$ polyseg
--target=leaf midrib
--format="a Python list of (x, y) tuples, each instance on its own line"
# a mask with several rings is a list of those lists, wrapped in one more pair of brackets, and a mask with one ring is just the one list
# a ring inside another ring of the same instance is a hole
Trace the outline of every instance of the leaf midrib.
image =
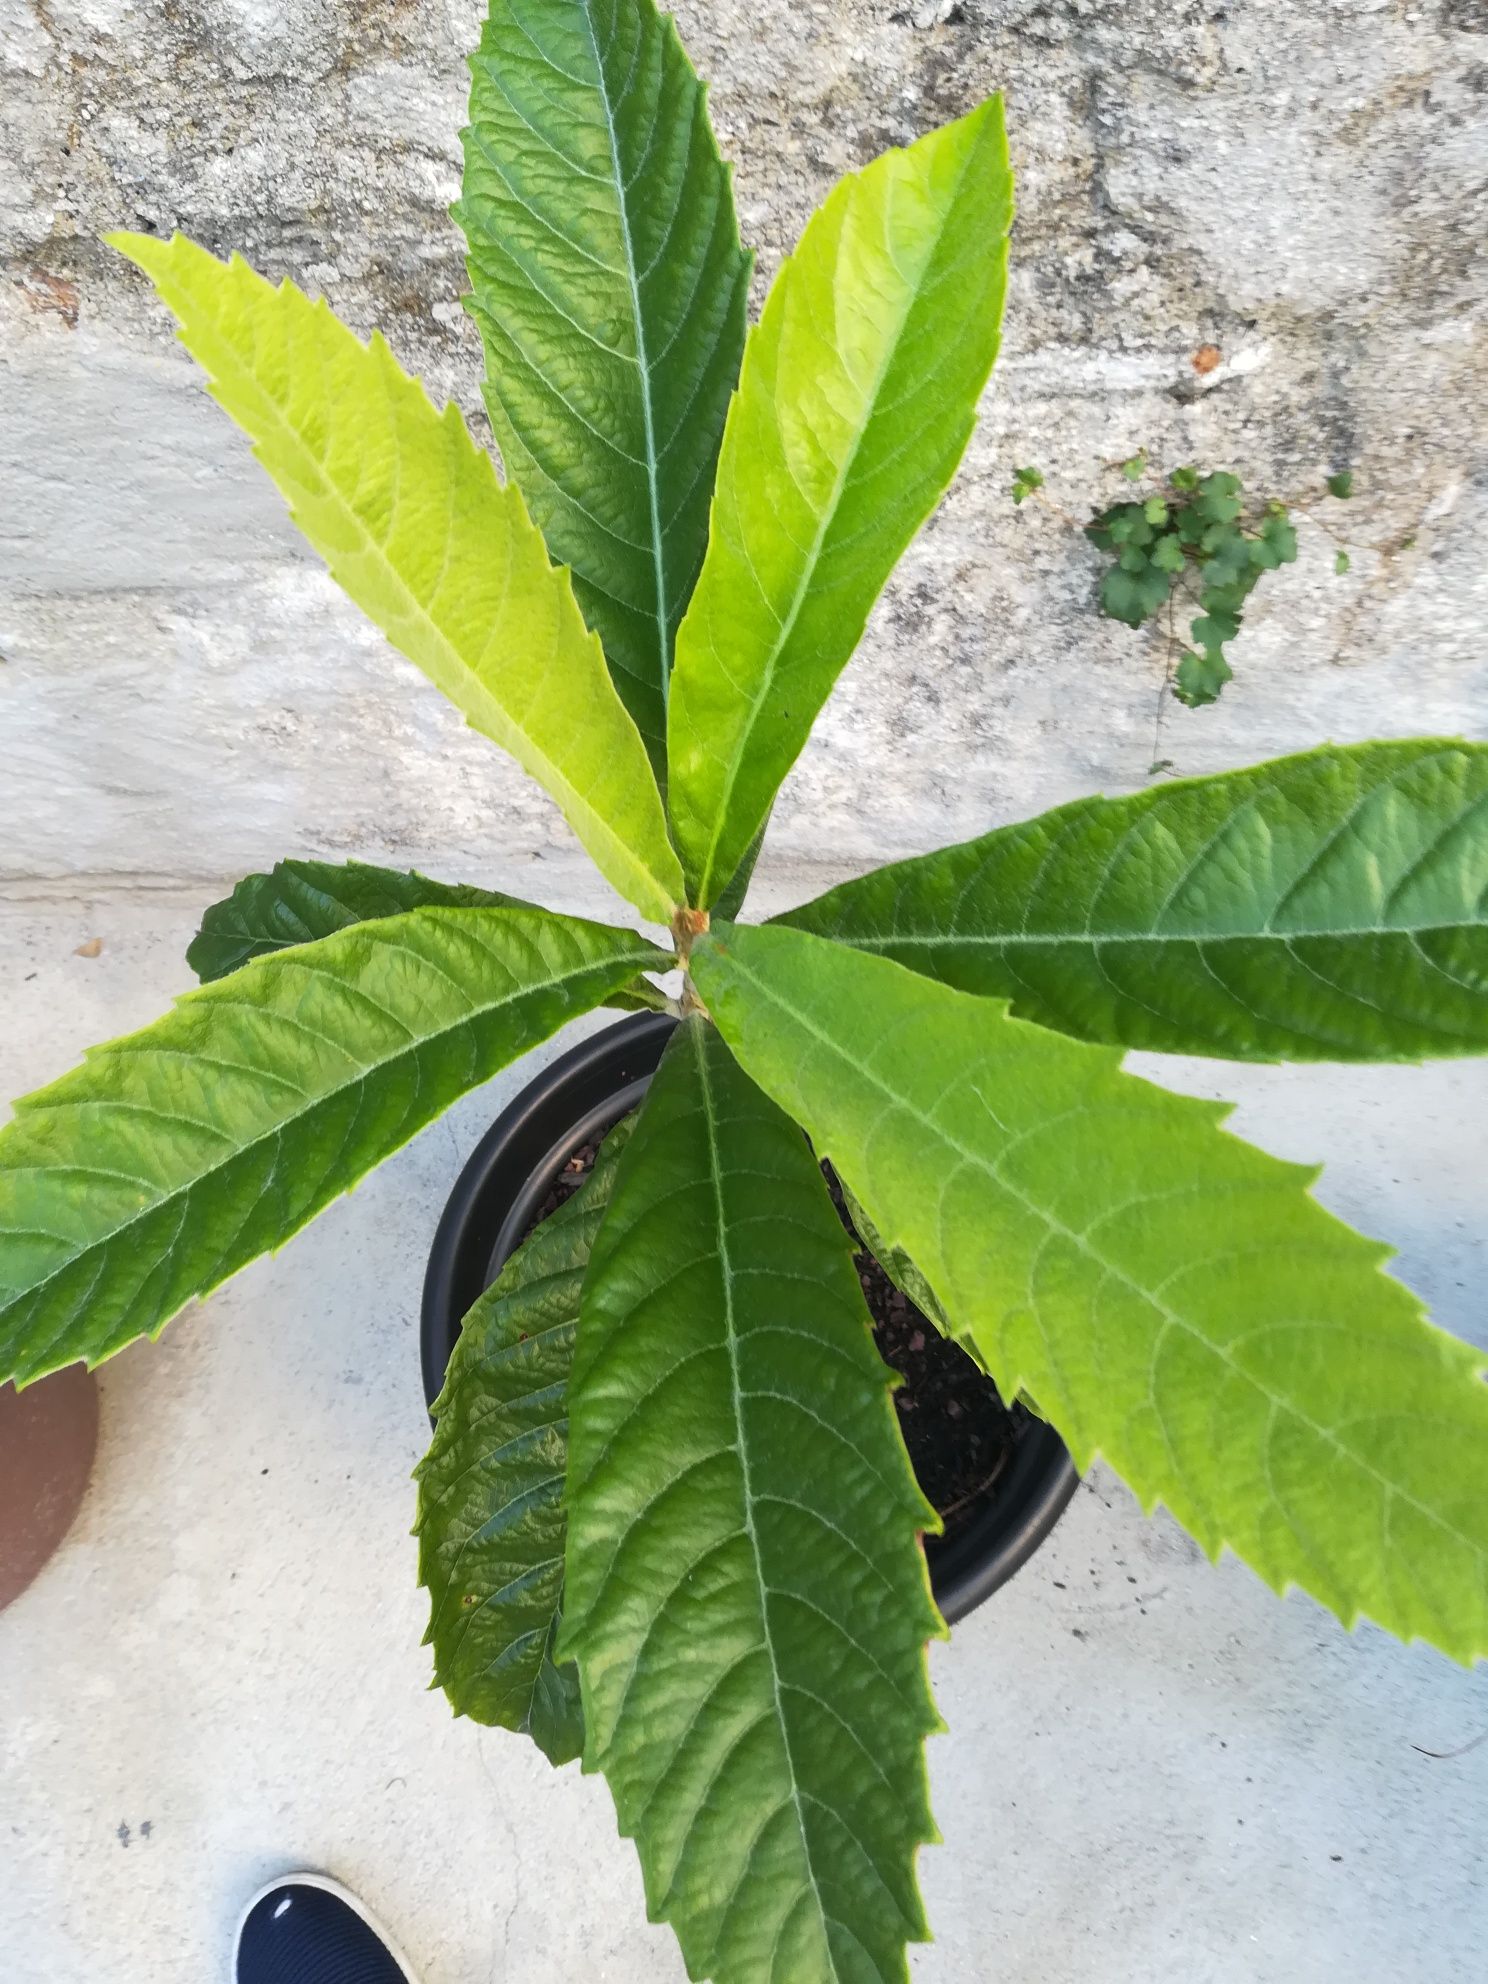
[[(802, 611), (830, 529), (865, 438), (878, 412), (877, 401), (899, 351), (905, 325), (923, 290), (925, 273), (933, 262), (956, 209), (973, 158), (980, 149), (979, 140), (972, 145), (957, 174), (954, 187), (902, 309), (868, 397), (868, 409), (845, 456), (803, 566), (795, 594), (764, 667), (746, 721), (735, 742), (714, 815), (715, 822), (699, 884), (699, 900), (706, 903), (713, 885), (715, 864), (734, 790), (761, 710), (772, 689), (781, 656)], [(884, 231), (886, 239), (894, 184), (892, 177), (886, 181)], [(768, 609), (769, 603), (760, 587), (760, 597)], [(840, 348), (834, 344), (834, 357), (841, 358)]]
[[(226, 1168), (270, 1141), (280, 1138), (285, 1130), (320, 1109), (322, 1105), (362, 1085), (378, 1074), (479, 1019), (484, 1020), (531, 994), (539, 994), (582, 979), (588, 973), (603, 973), (609, 969), (609, 959), (514, 988), (501, 997), (467, 1013), (449, 1025), (415, 1037), (398, 1050), (364, 1067), (346, 1080), (316, 1094), (311, 1101), (259, 1135), (229, 1150), (223, 1157), (183, 1183), (163, 1193), (101, 1237), (72, 1253), (40, 1280), (30, 1282), (15, 1301), (0, 1306), (0, 1323), (22, 1302), (35, 1301), (56, 1279), (101, 1250), (112, 1246), (133, 1227), (194, 1192)], [(283, 1244), (324, 1208), (313, 1207), (298, 1224), (285, 1233), (278, 1244)], [(43, 1114), (51, 1105), (44, 1101), (28, 1107), (25, 1114)], [(58, 1168), (42, 1164), (6, 1168), (44, 1172)], [(196, 1292), (198, 1300), (222, 1284), (215, 1283)], [(282, 1078), (267, 1069), (262, 1075), (282, 1084)], [(56, 1341), (55, 1337), (40, 1349), (44, 1357)], [(241, 987), (241, 971), (252, 971), (252, 962), (235, 975)], [(21, 1229), (0, 1228), (0, 1235)], [(637, 951), (637, 960), (643, 962), (645, 953)], [(393, 1145), (384, 1155), (401, 1146)], [(187, 1120), (171, 1116), (172, 1121)]]
[[(1486, 1558), (1482, 1544), (1464, 1534), (1440, 1512), (1422, 1503), (1405, 1488), (1382, 1474), (1365, 1458), (1345, 1445), (1331, 1429), (1317, 1422), (1290, 1399), (1268, 1387), (1236, 1362), (1226, 1349), (1207, 1336), (1124, 1269), (1016, 1187), (972, 1147), (962, 1144), (940, 1123), (889, 1086), (864, 1063), (852, 1061), (815, 1022), (732, 954), (732, 967), (756, 986), (763, 999), (781, 1009), (855, 1075), (868, 1082), (895, 1108), (906, 1112), (994, 1185), (1024, 1207), (1033, 1219), (1067, 1240), (1105, 1274), (1155, 1309), (1166, 1325), (1187, 1334), (1233, 1374), (1375, 1481), (1388, 1499), (1398, 1499), (1450, 1535), (1481, 1563)], [(1416, 1305), (1416, 1320), (1422, 1321), (1418, 1300), (1404, 1284), (1398, 1284)], [(1478, 1364), (1478, 1382), (1488, 1368), (1487, 1357)], [(987, 1001), (1002, 1008), (1005, 1024), (1005, 1001)]]
[(658, 469), (651, 375), (648, 360), (646, 327), (641, 304), (626, 189), (620, 168), (618, 135), (610, 96), (607, 70), (595, 34), (590, 0), (584, 0), (582, 11), (586, 33), (595, 62), (599, 97), (604, 113), (617, 209), (625, 257), (625, 274), (630, 292), (636, 343), (634, 360), (639, 378), (655, 582), (655, 619), (657, 631), (657, 667), (664, 725), (669, 695), (669, 617), (659, 496)]
[[(1357, 939), (1386, 936), (1416, 938), (1460, 931), (1488, 931), (1482, 918), (1457, 921), (1446, 920), (1417, 924), (1392, 923), (1369, 926), (1323, 926), (1281, 929), (1267, 927), (1237, 931), (1070, 930), (1066, 932), (937, 932), (843, 936), (838, 928), (831, 932), (834, 939), (858, 950), (875, 952), (889, 948), (979, 948), (1098, 947), (1103, 944), (1132, 944), (1205, 946), (1223, 943), (1281, 944), (1330, 938)], [(788, 925), (790, 916), (777, 919)]]
[(728, 1352), (732, 1404), (743, 1493), (743, 1525), (748, 1537), (755, 1574), (765, 1652), (769, 1663), (775, 1718), (785, 1753), (791, 1800), (810, 1894), (816, 1908), (825, 1949), (830, 1955), (831, 1941), (825, 1904), (817, 1878), (801, 1800), (801, 1795), (782, 1693), (782, 1677), (771, 1630), (769, 1611), (770, 1588), (766, 1580), (754, 1512), (754, 1495), (745, 1426), (744, 1392), (738, 1358), (733, 1292), (733, 1273), (729, 1254), (727, 1222), (723, 1198), (718, 1132), (701, 1029), (707, 1022), (699, 1022), (692, 1029), (691, 1045), (696, 1060), (698, 1084), (709, 1149), (709, 1174), (714, 1202), (719, 1261), (724, 1295), (724, 1332)]

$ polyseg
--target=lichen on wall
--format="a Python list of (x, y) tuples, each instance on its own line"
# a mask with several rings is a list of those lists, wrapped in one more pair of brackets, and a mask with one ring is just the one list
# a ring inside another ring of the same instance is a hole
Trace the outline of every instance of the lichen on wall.
[[(854, 866), (971, 832), (1082, 790), (1139, 787), (1159, 759), (1181, 772), (1237, 764), (1330, 737), (1486, 729), (1488, 680), (1482, 637), (1488, 464), (1483, 188), (1488, 152), (1488, 14), (1477, 0), (685, 0), (678, 18), (711, 94), (762, 286), (835, 176), (1004, 88), (1021, 188), (1005, 354), (957, 486), (891, 585), (778, 809), (771, 852), (779, 863)], [(285, 524), (276, 498), (197, 384), (159, 306), (98, 237), (112, 226), (184, 231), (321, 292), (359, 330), (381, 324), (399, 355), (485, 428), (457, 234), (445, 211), (456, 190), (464, 66), (479, 14), (466, 0), (0, 0), (0, 726), (6, 746), (0, 876), (17, 885), (65, 877), (215, 880), (291, 851), (380, 853), (498, 879), (543, 854), (562, 867), (572, 844), (549, 804), (359, 623)], [(1094, 616), (1095, 553), (1044, 509), (1008, 500), (1012, 465), (1037, 461), (1057, 502), (1080, 513), (1116, 494), (1108, 464), (1145, 443), (1160, 460), (1236, 468), (1255, 491), (1288, 495), (1347, 462), (1357, 469), (1352, 571), (1338, 579), (1323, 528), (1303, 517), (1300, 562), (1268, 582), (1232, 655), (1238, 675), (1217, 708), (1193, 714), (1161, 699), (1163, 643)]]

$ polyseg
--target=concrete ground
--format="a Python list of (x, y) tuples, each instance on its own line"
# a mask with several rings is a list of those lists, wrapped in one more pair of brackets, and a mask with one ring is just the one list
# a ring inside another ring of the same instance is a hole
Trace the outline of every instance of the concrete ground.
[[(478, 1131), (525, 1076), (515, 1070), (455, 1110), (298, 1240), (101, 1374), (104, 1436), (92, 1494), (63, 1553), (0, 1622), (0, 1974), (7, 1984), (217, 1984), (242, 1898), (277, 1870), (321, 1866), (357, 1886), (396, 1933), (427, 1984), (679, 1984), (684, 1972), (669, 1933), (645, 1924), (637, 1868), (601, 1781), (551, 1771), (527, 1742), (454, 1721), (427, 1683), (408, 1479), (424, 1436), (415, 1321), (426, 1248), (442, 1201)], [(922, 1873), (939, 1942), (913, 1956), (916, 1984), (1298, 1984), (1455, 1984), (1482, 1976), (1488, 1911), (1480, 1864), (1488, 1800), (1488, 1704), (1482, 1679), (1366, 1628), (1350, 1638), (1302, 1597), (1278, 1605), (1237, 1563), (1210, 1568), (1169, 1521), (1146, 1522), (1110, 1476), (1089, 1481), (1053, 1540), (1012, 1586), (933, 1653), (934, 1679), (951, 1732), (930, 1746), (943, 1847), (926, 1853)], [(1488, 1079), (1481, 1064), (1364, 1071), (1248, 1070), (1186, 1063), (1169, 1078), (1243, 1100), (1237, 1126), (1286, 1155), (1326, 1158), (1325, 1195), (1342, 1213), (1400, 1243), (1400, 1268), (1450, 1328), (1482, 1332), (1487, 1288)], [(11, 1095), (65, 1068), (85, 1043), (149, 1018), (187, 978), (179, 959), (201, 900), (162, 891), (81, 901), (12, 900), (0, 910), (0, 1089)]]

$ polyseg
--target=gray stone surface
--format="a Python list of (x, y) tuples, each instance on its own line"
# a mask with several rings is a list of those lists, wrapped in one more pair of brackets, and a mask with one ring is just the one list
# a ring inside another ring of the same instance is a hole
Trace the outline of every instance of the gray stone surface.
[[(892, 586), (780, 806), (771, 854), (789, 865), (865, 862), (968, 833), (1078, 791), (1139, 786), (1157, 756), (1186, 771), (1239, 763), (1328, 737), (1482, 728), (1488, 703), (1479, 584), (1488, 497), (1482, 204), (1488, 40), (1477, 1), (931, 0), (724, 0), (679, 10), (736, 169), (742, 221), (766, 276), (837, 172), (1005, 88), (1022, 189), (1006, 353), (959, 484)], [(476, 340), (459, 307), (460, 244), (449, 220), (472, 4), (240, 0), (0, 0), (4, 54), (0, 317), (0, 714), (8, 747), (0, 876), (219, 877), (297, 849), (453, 857), (472, 875), (572, 846), (550, 806), (360, 625), (283, 522), (277, 499), (201, 389), (141, 280), (98, 241), (114, 225), (183, 230), (325, 292), (359, 329), (382, 324), (402, 358), (479, 419)], [(1092, 617), (1095, 554), (1044, 510), (1007, 502), (1010, 465), (1040, 461), (1054, 497), (1077, 514), (1114, 488), (1106, 463), (1147, 443), (1161, 459), (1237, 467), (1261, 493), (1302, 492), (1343, 461), (1359, 467), (1354, 572), (1335, 579), (1330, 539), (1304, 522), (1302, 561), (1266, 586), (1235, 657), (1239, 678), (1213, 712), (1166, 711), (1153, 746), (1163, 644)], [(1190, 359), (1207, 342), (1224, 360), (1201, 381)]]
[[(1022, 191), (1006, 352), (960, 481), (889, 591), (780, 805), (766, 899), (1087, 790), (1140, 787), (1157, 757), (1186, 772), (1241, 763), (1331, 737), (1488, 730), (1482, 570), (1488, 491), (1482, 204), (1488, 169), (1488, 12), (1471, 0), (689, 0), (678, 12), (713, 98), (763, 282), (837, 172), (1005, 87)], [(317, 289), (480, 419), (451, 199), (473, 0), (0, 0), (0, 1074), (0, 1095), (31, 1087), (179, 991), (194, 913), (221, 882), (289, 851), (395, 857), (600, 914), (607, 907), (556, 813), (339, 600), (170, 337), (164, 313), (97, 237), (111, 226), (177, 227)], [(317, 1861), (364, 1885), (435, 1984), (682, 1978), (672, 1943), (642, 1921), (639, 1878), (601, 1787), (450, 1719), (425, 1683), (406, 1479), (422, 1437), (413, 1330), (423, 1252), (458, 1163), (514, 1074), (466, 1103), (294, 1245), (104, 1372), (104, 1446), (96, 1490), (70, 1546), (0, 1626), (0, 1974), (7, 1984), (196, 1984), (219, 1975), (237, 1898), (291, 1860)], [(931, 1746), (944, 1849), (924, 1864), (938, 1944), (913, 1961), (924, 1984), (1293, 1984), (1457, 1984), (1484, 1971), (1485, 1748), (1444, 1759), (1483, 1730), (1482, 1681), (1368, 1631), (1345, 1637), (1300, 1598), (1278, 1606), (1234, 1563), (1214, 1570), (1101, 1476), (1033, 1567), (934, 1660), (951, 1736)], [(1036, 460), (1069, 511), (1115, 492), (1106, 463), (1146, 443), (1162, 458), (1236, 467), (1262, 493), (1302, 492), (1344, 461), (1358, 467), (1351, 575), (1335, 579), (1330, 539), (1304, 520), (1301, 562), (1264, 587), (1218, 710), (1157, 713), (1162, 649), (1093, 615), (1094, 555), (1047, 510), (1008, 503), (1011, 465)], [(1401, 1268), (1447, 1326), (1484, 1339), (1484, 1071), (1164, 1069), (1164, 1077), (1243, 1100), (1238, 1126), (1289, 1157), (1326, 1157), (1328, 1202), (1404, 1246)]]

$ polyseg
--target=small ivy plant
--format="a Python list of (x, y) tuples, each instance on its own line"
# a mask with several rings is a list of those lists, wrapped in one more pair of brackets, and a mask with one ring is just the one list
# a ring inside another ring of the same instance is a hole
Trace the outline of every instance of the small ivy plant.
[[(822, 1158), (937, 1318), (1011, 1396), (1031, 1394), (1085, 1468), (1102, 1455), (1149, 1508), (1163, 1502), (1212, 1557), (1230, 1547), (1267, 1583), (1470, 1661), (1488, 1652), (1488, 1397), (1481, 1354), (1432, 1326), (1385, 1256), (1311, 1197), (1314, 1176), (1228, 1134), (1224, 1109), (1123, 1071), (1126, 1048), (1257, 1061), (1407, 1061), (1488, 1050), (1488, 747), (1437, 739), (1336, 748), (1058, 811), (863, 877), (760, 928), (736, 917), (770, 806), (895, 562), (955, 472), (998, 346), (1013, 191), (998, 100), (843, 179), (811, 221), (746, 333), (748, 267), (699, 82), (651, 0), (494, 0), (476, 59), (460, 208), (504, 483), (454, 407), (437, 412), (379, 335), (363, 344), (320, 303), (178, 238), (115, 237), (177, 315), (182, 337), (335, 578), (405, 655), (548, 790), (614, 889), (669, 941), (418, 874), (289, 860), (208, 912), (191, 957), (205, 983), (18, 1106), (0, 1137), (0, 1371), (21, 1381), (120, 1351), (293, 1233), (464, 1092), (595, 1006), (671, 1006), (681, 1019), (642, 1108), (604, 1146), (589, 1184), (527, 1242), (465, 1322), (420, 1480), (419, 1545), (437, 1676), (457, 1709), (603, 1772), (643, 1865), (649, 1911), (674, 1926), (691, 1976), (734, 1984), (906, 1978), (906, 1945), (928, 1935), (914, 1862), (932, 1836), (923, 1741), (938, 1725), (924, 1657), (939, 1621), (919, 1540), (938, 1523), (912, 1476)], [(1174, 492), (1187, 516), (1232, 524), (1235, 496), (1215, 481)]]
[[(1102, 612), (1135, 629), (1166, 618), (1170, 652), (1165, 688), (1190, 709), (1215, 703), (1233, 674), (1225, 649), (1241, 632), (1246, 604), (1263, 573), (1296, 561), (1299, 546), (1291, 512), (1299, 504), (1275, 498), (1248, 512), (1241, 479), (1230, 471), (1203, 472), (1186, 465), (1156, 479), (1158, 488), (1099, 509), (1082, 528), (1091, 542), (1112, 558), (1098, 588)], [(1010, 489), (1017, 506), (1045, 489), (1043, 472), (1031, 465), (1015, 469)], [(1144, 449), (1117, 465), (1128, 483), (1150, 479), (1148, 455)], [(1353, 495), (1353, 471), (1341, 470), (1326, 478), (1325, 494), (1342, 501)], [(1180, 599), (1197, 609), (1189, 624), (1190, 645), (1179, 638), (1175, 627)], [(1340, 545), (1333, 560), (1336, 574), (1345, 574), (1352, 564), (1347, 549)]]

